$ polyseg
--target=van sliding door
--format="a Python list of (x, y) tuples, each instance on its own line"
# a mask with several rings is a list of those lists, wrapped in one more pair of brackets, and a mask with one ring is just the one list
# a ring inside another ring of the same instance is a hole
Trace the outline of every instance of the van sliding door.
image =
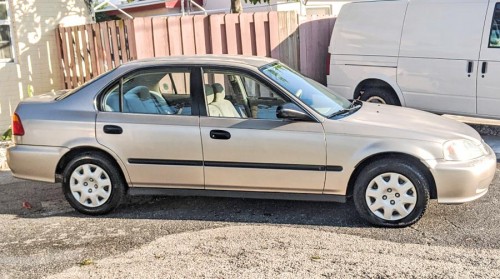
[(478, 114), (485, 116), (500, 117), (500, 84), (499, 80), (500, 74), (500, 1), (496, 1), (491, 1), (488, 10), (484, 30), (480, 56), (477, 86), (477, 110)]
[(439, 0), (421, 0), (410, 2), (407, 12), (402, 36), (398, 66), (398, 83), (403, 92), (405, 100), (407, 106), (438, 112), (466, 114), (476, 114), (476, 86), (480, 44), (488, 4), (488, 0), (467, 0), (461, 1)]

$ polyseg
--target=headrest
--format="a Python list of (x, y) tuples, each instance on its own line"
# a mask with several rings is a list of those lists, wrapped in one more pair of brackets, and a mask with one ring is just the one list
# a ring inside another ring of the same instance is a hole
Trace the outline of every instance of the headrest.
[(143, 100), (151, 98), (151, 95), (148, 88), (144, 86), (136, 86), (128, 92), (126, 93), (129, 94), (134, 94), (138, 96), (141, 100)]
[(220, 101), (225, 99), (225, 91), (223, 86), (219, 83), (214, 83), (212, 86), (213, 90), (215, 94), (215, 101)]
[(211, 104), (214, 100), (215, 97), (213, 89), (211, 85), (207, 84), (205, 84), (204, 87), (206, 96), (207, 104)]

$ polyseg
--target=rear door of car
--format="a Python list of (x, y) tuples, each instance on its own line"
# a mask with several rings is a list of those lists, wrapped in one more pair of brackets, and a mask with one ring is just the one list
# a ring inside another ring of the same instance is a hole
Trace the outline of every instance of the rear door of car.
[(126, 75), (107, 89), (98, 101), (99, 110), (96, 121), (96, 135), (98, 142), (116, 153), (126, 166), (133, 187), (159, 187), (204, 189), (202, 150), (199, 127), (198, 107), (193, 100), (193, 92), (201, 89), (196, 84), (196, 68), (182, 67), (163, 67), (139, 70)]
[(290, 101), (286, 96), (270, 83), (249, 70), (219, 67), (203, 67), (203, 74), (207, 106), (205, 115), (200, 115), (200, 122), (205, 168), (205, 190), (228, 190), (269, 192), (322, 193), (325, 180), (326, 152), (324, 131), (322, 125), (316, 121), (296, 121), (276, 119), (276, 107)]

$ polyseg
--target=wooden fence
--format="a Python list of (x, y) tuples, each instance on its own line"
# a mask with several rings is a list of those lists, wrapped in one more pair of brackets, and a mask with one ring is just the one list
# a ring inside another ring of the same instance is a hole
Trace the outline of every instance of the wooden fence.
[(300, 71), (305, 75), (324, 83), (329, 40), (335, 19), (330, 17), (298, 17), (295, 12), (266, 12), (256, 13), (206, 15), (174, 17), (143, 17), (132, 20), (111, 21), (56, 29), (60, 57), (60, 64), (64, 77), (64, 88), (74, 88), (96, 76), (130, 60), (176, 55), (219, 54), (237, 54), (263, 56), (277, 58), (291, 67)]

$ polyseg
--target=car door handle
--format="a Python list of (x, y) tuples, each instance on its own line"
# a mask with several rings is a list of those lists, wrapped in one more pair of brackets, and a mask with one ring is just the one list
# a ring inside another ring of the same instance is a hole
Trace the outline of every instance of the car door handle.
[(123, 129), (119, 126), (113, 125), (105, 125), (103, 128), (104, 133), (109, 134), (121, 134), (123, 133)]
[(210, 133), (210, 138), (214, 139), (227, 140), (231, 138), (231, 134), (229, 132), (222, 130), (211, 130)]

